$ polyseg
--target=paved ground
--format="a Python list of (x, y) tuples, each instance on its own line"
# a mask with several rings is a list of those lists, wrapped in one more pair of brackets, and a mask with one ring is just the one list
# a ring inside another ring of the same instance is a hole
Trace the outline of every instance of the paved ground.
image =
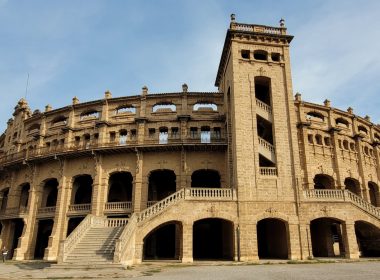
[(172, 263), (147, 263), (127, 269), (113, 268), (92, 269), (88, 268), (83, 269), (73, 268), (49, 268), (50, 264), (38, 262), (9, 262), (5, 264), (0, 263), (0, 280), (7, 279), (128, 279), (132, 278), (136, 279), (169, 280), (175, 279), (188, 280), (212, 280), (216, 279), (221, 280), (234, 279), (241, 280), (245, 279), (274, 280), (312, 280), (316, 279), (321, 280), (349, 280), (353, 279), (368, 280), (376, 280), (380, 279), (380, 261), (362, 261), (359, 262), (321, 263), (319, 262), (298, 264), (258, 264), (216, 263), (196, 263), (192, 265), (185, 265)]

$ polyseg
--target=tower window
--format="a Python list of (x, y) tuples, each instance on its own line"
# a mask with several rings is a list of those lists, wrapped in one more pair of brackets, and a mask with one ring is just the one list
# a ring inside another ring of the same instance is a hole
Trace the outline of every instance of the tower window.
[(271, 56), (272, 61), (274, 61), (279, 62), (280, 60), (280, 54), (278, 53), (272, 53)]
[(243, 59), (249, 59), (250, 57), (250, 51), (248, 50), (241, 50), (241, 55)]
[(266, 51), (260, 50), (258, 50), (254, 52), (254, 59), (259, 60), (267, 60), (267, 55), (268, 55)]

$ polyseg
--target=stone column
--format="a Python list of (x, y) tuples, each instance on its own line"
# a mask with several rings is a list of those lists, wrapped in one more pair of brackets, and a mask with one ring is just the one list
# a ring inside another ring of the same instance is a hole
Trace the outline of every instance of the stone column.
[(185, 263), (189, 263), (193, 262), (193, 223), (183, 223), (182, 228), (183, 226), (182, 249), (182, 262)]
[(291, 260), (296, 260), (301, 259), (302, 253), (301, 245), (300, 243), (300, 239), (299, 224), (288, 224), (288, 258)]
[(143, 153), (139, 151), (136, 151), (136, 169), (134, 181), (133, 196), (133, 212), (138, 212), (146, 208), (146, 199), (144, 199), (144, 190), (146, 186), (144, 182), (143, 173)]
[(346, 222), (343, 227), (343, 235), (342, 233), (343, 238), (343, 242), (345, 249), (345, 257), (347, 258), (354, 259), (358, 259), (359, 257), (359, 250), (356, 237), (354, 223), (348, 223)]
[(332, 128), (331, 131), (331, 141), (333, 149), (334, 157), (334, 163), (335, 167), (334, 170), (336, 173), (336, 182), (337, 186), (334, 187), (340, 188), (338, 189), (344, 188), (344, 178), (341, 177), (340, 167), (345, 165), (342, 161), (339, 144), (338, 137), (338, 132), (339, 130)]
[(312, 246), (311, 236), (310, 229), (310, 224), (308, 223), (306, 224), (301, 224), (299, 225), (300, 235), (300, 245), (301, 255), (301, 259), (306, 260), (304, 259), (309, 259), (313, 257)]
[(260, 258), (258, 258), (257, 235), (257, 224), (255, 223), (249, 223), (245, 222), (240, 225), (240, 260), (243, 261), (256, 261)]
[(93, 181), (92, 193), (91, 206), (91, 213), (96, 216), (103, 216), (104, 210), (104, 199), (103, 197), (105, 192), (104, 191), (105, 186), (102, 183), (102, 178), (103, 172), (102, 163), (103, 159), (102, 155), (94, 155), (95, 167), (95, 177)]
[(53, 261), (57, 260), (59, 252), (59, 247), (60, 241), (66, 239), (67, 223), (68, 219), (66, 215), (68, 209), (68, 205), (70, 202), (69, 191), (70, 187), (69, 185), (70, 181), (67, 178), (64, 172), (59, 181), (57, 197), (56, 210), (54, 218), (54, 223), (51, 235), (49, 239), (48, 247), (45, 249), (44, 260)]
[(359, 182), (360, 184), (361, 197), (365, 200), (370, 203), (370, 198), (368, 189), (366, 185), (366, 182), (365, 177), (366, 179), (365, 172), (365, 164), (364, 157), (362, 149), (361, 140), (363, 138), (357, 135), (355, 140), (358, 157), (358, 163), (360, 178)]

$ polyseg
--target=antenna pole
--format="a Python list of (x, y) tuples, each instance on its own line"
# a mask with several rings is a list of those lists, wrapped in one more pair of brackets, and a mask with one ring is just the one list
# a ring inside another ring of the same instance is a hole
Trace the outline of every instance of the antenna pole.
[(29, 82), (29, 74), (28, 72), (26, 85), (25, 96), (25, 100), (27, 97), (28, 88)]

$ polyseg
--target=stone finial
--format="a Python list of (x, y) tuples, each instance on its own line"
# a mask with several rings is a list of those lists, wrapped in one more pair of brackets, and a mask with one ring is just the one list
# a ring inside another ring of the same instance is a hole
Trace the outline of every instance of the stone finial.
[(232, 13), (230, 16), (231, 22), (235, 22), (236, 18), (236, 15)]
[(367, 115), (363, 118), (366, 118), (364, 119), (370, 122), (371, 121), (370, 116)]
[(351, 107), (350, 106), (347, 110), (347, 111), (349, 114), (353, 114), (353, 108)]
[(39, 109), (35, 109), (37, 110), (34, 110), (32, 115), (37, 115), (41, 114), (40, 110)]
[(148, 87), (147, 86), (143, 86), (142, 89), (142, 95), (144, 96), (148, 94)]
[(45, 112), (48, 112), (52, 110), (52, 106), (49, 104), (45, 106)]
[(185, 82), (182, 86), (182, 90), (185, 94), (186, 93), (188, 92), (188, 86)]
[(301, 101), (301, 95), (298, 91), (295, 95), (295, 100), (297, 101)]
[(280, 27), (285, 27), (285, 21), (282, 17), (279, 22), (280, 23)]
[(106, 90), (104, 94), (106, 100), (107, 99), (112, 98), (112, 93), (108, 90)]
[(7, 121), (7, 125), (11, 125), (13, 123), (13, 119), (11, 118)]
[(79, 103), (79, 99), (75, 96), (72, 100), (72, 104), (75, 105)]
[(325, 107), (331, 107), (331, 103), (330, 100), (326, 99), (325, 99), (324, 103), (323, 101)]

